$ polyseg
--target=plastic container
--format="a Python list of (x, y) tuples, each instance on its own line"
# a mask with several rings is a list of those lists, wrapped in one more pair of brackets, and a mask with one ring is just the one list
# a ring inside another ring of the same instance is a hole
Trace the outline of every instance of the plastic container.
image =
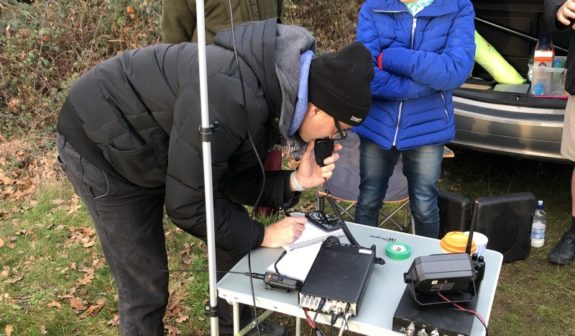
[[(483, 256), (484, 253), (487, 247), (488, 241), (488, 237), (485, 235), (479, 232), (474, 231), (473, 236), (473, 242), (476, 244), (477, 248), (476, 252), (478, 256)], [(464, 233), (467, 237), (469, 235), (469, 231), (465, 231)]]
[(537, 203), (536, 209), (533, 217), (531, 233), (531, 246), (537, 248), (541, 248), (544, 244), (545, 239), (546, 221), (546, 214), (544, 208), (543, 201), (539, 200)]
[(539, 97), (558, 98), (565, 98), (567, 95), (564, 89), (565, 85), (566, 72), (566, 68), (554, 68), (545, 66), (529, 67), (532, 72), (532, 78), (530, 92), (533, 96)]
[(535, 67), (541, 66), (552, 67), (553, 59), (555, 55), (554, 47), (552, 42), (548, 36), (543, 36), (537, 41), (535, 48), (532, 52), (529, 58), (528, 64), (529, 68), (528, 73), (528, 77), (529, 81), (533, 82), (533, 72)]
[(558, 55), (554, 56), (552, 66), (554, 68), (565, 68), (566, 64), (566, 56), (556, 56)]
[[(440, 246), (443, 252), (448, 253), (460, 253), (465, 252), (468, 240), (468, 236), (464, 232), (458, 231), (450, 231), (452, 232), (447, 232), (440, 242)], [(477, 248), (475, 242), (472, 242), (471, 251), (473, 253), (475, 253)]]

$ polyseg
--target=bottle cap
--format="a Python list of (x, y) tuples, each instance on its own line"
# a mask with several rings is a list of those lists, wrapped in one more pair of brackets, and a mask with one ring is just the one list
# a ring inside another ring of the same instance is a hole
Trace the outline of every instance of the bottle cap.
[[(468, 239), (468, 235), (463, 232), (459, 231), (452, 231), (447, 233), (441, 240), (440, 245), (441, 249), (446, 253), (458, 253), (465, 252), (466, 247)], [(475, 242), (472, 242), (471, 253), (475, 253), (477, 248)]]
[(541, 95), (545, 93), (545, 89), (543, 84), (539, 83), (537, 83), (533, 85), (532, 90), (533, 94), (537, 95)]

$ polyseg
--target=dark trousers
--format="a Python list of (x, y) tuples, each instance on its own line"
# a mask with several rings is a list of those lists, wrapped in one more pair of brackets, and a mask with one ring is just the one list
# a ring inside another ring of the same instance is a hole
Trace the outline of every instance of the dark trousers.
[[(58, 157), (62, 167), (92, 218), (107, 262), (114, 277), (119, 296), (120, 333), (124, 336), (147, 335), (164, 335), (163, 318), (168, 301), (168, 266), (163, 227), (164, 188), (149, 189), (137, 186), (123, 179), (109, 174), (89, 162), (78, 153), (63, 136), (58, 134), (57, 139)], [(225, 334), (232, 332), (232, 308), (226, 301), (218, 299), (220, 333)], [(242, 256), (233, 255), (216, 248), (217, 270), (227, 272)], [(218, 279), (222, 277), (224, 273), (218, 273)]]

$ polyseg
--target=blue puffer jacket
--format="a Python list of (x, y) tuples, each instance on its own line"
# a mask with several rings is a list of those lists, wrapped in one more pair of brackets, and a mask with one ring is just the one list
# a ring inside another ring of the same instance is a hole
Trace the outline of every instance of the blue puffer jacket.
[(386, 149), (394, 146), (401, 150), (427, 145), (443, 144), (453, 139), (455, 131), (452, 95), (451, 91), (461, 85), (468, 76), (472, 69), (475, 51), (474, 34), (474, 10), (470, 0), (436, 0), (413, 17), (405, 5), (398, 0), (367, 0), (361, 7), (357, 31), (357, 40), (365, 44), (370, 50), (374, 58), (375, 74), (371, 87), (373, 100), (370, 112), (365, 122), (354, 129), (359, 134), (370, 139)]

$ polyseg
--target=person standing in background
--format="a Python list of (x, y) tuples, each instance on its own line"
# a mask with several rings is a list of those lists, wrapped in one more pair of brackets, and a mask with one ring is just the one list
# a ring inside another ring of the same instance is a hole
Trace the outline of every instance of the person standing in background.
[(451, 91), (462, 84), (472, 70), (475, 51), (474, 32), (474, 9), (470, 0), (367, 0), (362, 6), (358, 20), (357, 39), (371, 51), (376, 75), (371, 83), (372, 97), (372, 106), (365, 122), (354, 130), (360, 135), (360, 192), (355, 217), (356, 222), (377, 227), (379, 212), (388, 187), (388, 181), (401, 154), (403, 159), (403, 172), (407, 178), (411, 211), (414, 221), (416, 234), (436, 238), (439, 234), (438, 184), (443, 156), (444, 145), (455, 136), (454, 111)]
[[(568, 159), (575, 162), (575, 62), (573, 58), (575, 55), (571, 50), (575, 45), (575, 10), (575, 0), (546, 0), (544, 4), (544, 17), (549, 28), (557, 30), (560, 29), (571, 29), (571, 31), (567, 61), (567, 71), (565, 89), (569, 94), (564, 116), (564, 122), (561, 147), (561, 154)], [(570, 264), (575, 258), (575, 167), (574, 169), (571, 181), (572, 214), (571, 223), (571, 228), (565, 233), (557, 244), (551, 250), (548, 256), (548, 260), (552, 263), (562, 265)]]
[[(231, 26), (230, 9), (230, 2), (232, 7), (234, 25), (245, 22), (263, 20), (275, 17), (281, 18), (283, 4), (283, 0), (208, 0), (204, 2), (205, 12), (206, 43), (211, 44), (216, 33)], [(161, 24), (162, 34), (162, 41), (166, 43), (197, 42), (196, 19), (196, 4), (195, 0), (163, 0)]]

